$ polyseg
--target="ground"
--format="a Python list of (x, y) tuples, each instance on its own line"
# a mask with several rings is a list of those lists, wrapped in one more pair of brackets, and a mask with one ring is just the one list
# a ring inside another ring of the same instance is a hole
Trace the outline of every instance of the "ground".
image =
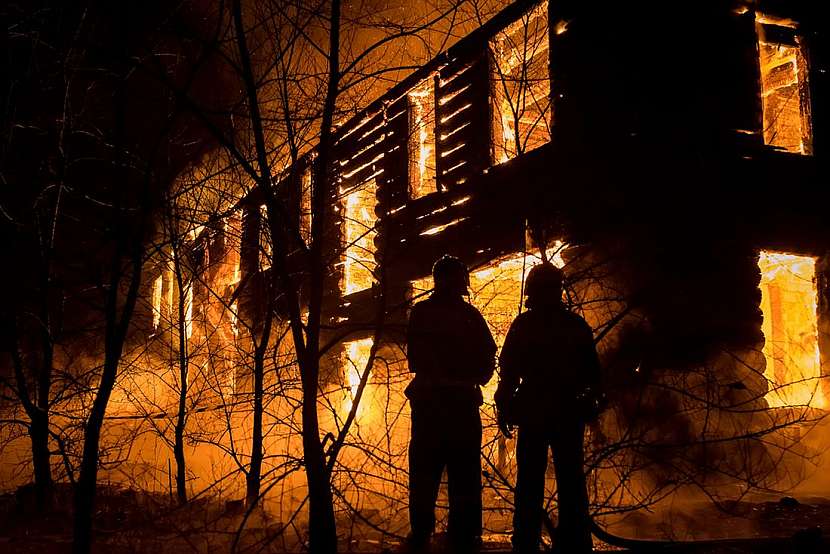
[[(256, 512), (247, 520), (244, 532), (238, 532), (244, 516), (240, 503), (204, 498), (195, 500), (185, 508), (174, 507), (169, 496), (113, 487), (101, 487), (96, 516), (97, 539), (95, 552), (118, 552), (124, 554), (164, 554), (180, 552), (232, 552), (236, 543), (236, 552), (287, 552), (305, 549), (296, 536), (303, 533), (303, 525), (290, 526), (291, 533), (278, 532), (286, 525)], [(611, 528), (612, 532), (645, 541), (628, 550), (633, 553), (654, 551), (658, 545), (648, 541), (674, 539), (674, 545), (661, 543), (660, 552), (707, 553), (816, 553), (830, 551), (830, 542), (821, 535), (821, 529), (830, 529), (830, 498), (805, 496), (800, 498), (782, 497), (727, 503), (719, 509), (710, 503), (689, 503), (678, 509), (657, 514), (635, 514)], [(71, 490), (67, 485), (58, 488), (55, 511), (46, 517), (37, 516), (26, 488), (0, 497), (0, 551), (7, 553), (53, 554), (69, 551), (71, 543)], [(383, 537), (377, 530), (354, 523), (354, 538), (342, 542), (340, 552), (394, 552), (398, 547), (398, 540)], [(505, 537), (486, 537), (484, 550), (491, 552), (508, 551)], [(607, 545), (597, 544), (598, 549), (612, 549)]]

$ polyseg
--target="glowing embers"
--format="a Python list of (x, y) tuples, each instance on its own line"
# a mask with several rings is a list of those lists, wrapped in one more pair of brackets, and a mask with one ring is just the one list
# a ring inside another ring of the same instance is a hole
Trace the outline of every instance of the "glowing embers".
[(760, 68), (763, 112), (763, 134), (765, 144), (777, 147), (793, 153), (812, 154), (812, 140), (811, 117), (807, 61), (804, 48), (794, 29), (787, 26), (762, 23), (760, 21), (756, 24), (759, 42)]
[(817, 293), (815, 283), (815, 259), (808, 257), (762, 251), (759, 260), (761, 280), (763, 323), (762, 328), (765, 338), (764, 353), (766, 360), (765, 377), (770, 381), (770, 389), (766, 396), (769, 406), (808, 406), (825, 409), (826, 401), (821, 388), (821, 373), (818, 342), (817, 307)]
[(410, 120), (409, 154), (410, 198), (416, 199), (436, 191), (435, 166), (435, 109), (434, 78), (428, 77), (408, 93)]
[(373, 178), (350, 190), (345, 196), (344, 230), (345, 250), (344, 257), (343, 277), (341, 288), (344, 294), (350, 294), (370, 288), (375, 281), (373, 272), (376, 266), (374, 240), (377, 233), (376, 228), (377, 217), (375, 211), (377, 185)]
[(492, 39), (490, 45), (493, 70), (493, 107), (491, 159), (497, 165), (551, 141), (551, 109), (550, 96), (551, 88), (548, 70), (549, 34), (547, 12), (547, 1), (541, 3)]

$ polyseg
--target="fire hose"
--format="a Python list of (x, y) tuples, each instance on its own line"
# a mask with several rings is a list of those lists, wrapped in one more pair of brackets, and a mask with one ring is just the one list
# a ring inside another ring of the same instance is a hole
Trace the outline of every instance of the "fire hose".
[(759, 548), (770, 549), (774, 548), (795, 547), (795, 552), (802, 553), (819, 552), (822, 544), (822, 529), (817, 526), (801, 530), (789, 537), (741, 538), (695, 540), (679, 541), (655, 539), (638, 539), (619, 536), (608, 531), (591, 518), (591, 529), (594, 536), (601, 541), (613, 546), (639, 552), (669, 551), (674, 552), (706, 552), (713, 548), (733, 548), (755, 553)]

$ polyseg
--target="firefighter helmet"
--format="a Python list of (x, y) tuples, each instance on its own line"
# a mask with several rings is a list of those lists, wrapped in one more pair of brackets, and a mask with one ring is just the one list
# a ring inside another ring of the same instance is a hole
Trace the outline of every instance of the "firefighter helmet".
[(469, 286), (469, 273), (467, 267), (459, 258), (445, 254), (434, 263), (432, 270), (434, 285), (435, 290), (450, 291), (466, 294)]
[(526, 278), (524, 294), (529, 297), (536, 297), (553, 296), (561, 299), (564, 276), (562, 270), (549, 262), (545, 262), (533, 267)]

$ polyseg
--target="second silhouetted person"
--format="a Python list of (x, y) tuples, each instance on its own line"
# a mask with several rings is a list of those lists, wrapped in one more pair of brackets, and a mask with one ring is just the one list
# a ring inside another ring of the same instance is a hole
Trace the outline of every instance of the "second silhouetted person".
[(513, 546), (516, 552), (537, 552), (544, 513), (545, 477), (549, 448), (552, 452), (557, 483), (559, 520), (555, 544), (558, 551), (569, 554), (582, 554), (592, 551), (591, 526), (583, 460), (583, 440), (585, 423), (596, 417), (598, 410), (600, 368), (591, 328), (581, 317), (569, 311), (563, 302), (563, 276), (560, 270), (548, 262), (532, 268), (525, 283), (528, 310), (517, 317), (511, 325), (500, 355), (500, 382), (495, 396), (501, 430), (509, 436), (512, 423), (519, 426), (516, 454), (518, 470), (515, 500)]

